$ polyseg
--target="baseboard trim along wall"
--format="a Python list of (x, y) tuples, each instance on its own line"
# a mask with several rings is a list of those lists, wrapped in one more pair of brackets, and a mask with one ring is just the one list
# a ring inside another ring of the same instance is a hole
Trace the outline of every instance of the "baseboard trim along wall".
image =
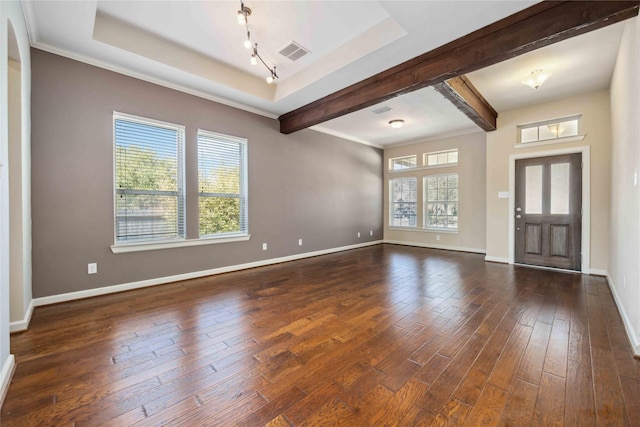
[(0, 407), (2, 406), (5, 397), (8, 390), (9, 386), (13, 373), (15, 369), (15, 359), (14, 355), (10, 354), (4, 364), (0, 373)]
[(487, 255), (486, 257), (485, 255), (485, 261), (490, 262), (501, 263), (505, 264), (509, 264), (509, 260), (510, 259), (506, 258), (491, 256)]
[(408, 242), (404, 241), (390, 240), (386, 239), (383, 243), (400, 245), (406, 246), (421, 247), (428, 248), (463, 252), (478, 253), (482, 254), (487, 253), (485, 249), (470, 248), (444, 245), (424, 243)]
[(593, 268), (589, 270), (589, 274), (592, 275), (608, 277), (608, 273), (606, 270), (600, 269), (593, 269)]
[(194, 272), (133, 282), (68, 293), (36, 298), (32, 301), (35, 307), (70, 301), (142, 288), (219, 274), (275, 264), (343, 251), (381, 244), (383, 240), (379, 240), (364, 243), (298, 254), (282, 257), (263, 260), (247, 263)]
[(10, 333), (19, 332), (27, 330), (33, 313), (34, 307), (34, 300), (32, 299), (29, 304), (26, 311), (24, 319), (17, 321), (10, 322)]
[(614, 301), (622, 318), (626, 333), (631, 345), (633, 353), (636, 358), (640, 358), (640, 340), (638, 340), (636, 332), (621, 302), (621, 299), (617, 293), (616, 288), (613, 281), (607, 272), (606, 277), (607, 283), (610, 289), (614, 299)]

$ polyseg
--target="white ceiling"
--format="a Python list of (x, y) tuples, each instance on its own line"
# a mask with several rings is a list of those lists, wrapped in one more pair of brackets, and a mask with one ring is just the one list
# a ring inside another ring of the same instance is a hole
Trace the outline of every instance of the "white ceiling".
[[(272, 86), (263, 81), (267, 73), (265, 67), (249, 65), (250, 52), (241, 47), (247, 31), (235, 21), (240, 1), (23, 1), (32, 45), (38, 48), (274, 118), (435, 48), (532, 5), (535, 1), (274, 1), (248, 0), (245, 4), (252, 9), (249, 26), (260, 53), (269, 63), (277, 66), (279, 78)], [(623, 24), (617, 24), (469, 74), (469, 78), (498, 111), (569, 95), (608, 87)], [(313, 129), (380, 146), (455, 133), (466, 133), (478, 129), (439, 94), (428, 88), (381, 103), (393, 109), (380, 115), (371, 113), (378, 105), (321, 124)], [(551, 69), (553, 76), (537, 92), (521, 85), (520, 80), (534, 68)], [(295, 63), (276, 53), (291, 40), (310, 50), (310, 54)], [(400, 129), (390, 129), (388, 120), (403, 118), (407, 125)]]

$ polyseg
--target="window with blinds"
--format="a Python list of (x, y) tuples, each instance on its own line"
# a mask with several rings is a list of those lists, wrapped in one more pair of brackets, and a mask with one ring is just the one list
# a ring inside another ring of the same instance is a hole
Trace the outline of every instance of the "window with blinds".
[(199, 233), (201, 237), (244, 234), (248, 234), (247, 157), (247, 144), (245, 139), (202, 130), (198, 130), (198, 164), (199, 190)]
[(181, 239), (185, 238), (185, 216), (183, 178), (184, 127), (172, 124), (114, 112), (115, 178), (115, 244), (154, 242)]

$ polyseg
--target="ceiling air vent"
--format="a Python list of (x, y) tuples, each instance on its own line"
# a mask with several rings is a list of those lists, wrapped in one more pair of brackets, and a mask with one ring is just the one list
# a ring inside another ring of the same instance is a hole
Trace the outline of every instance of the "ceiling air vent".
[(279, 53), (292, 61), (296, 61), (309, 53), (309, 51), (293, 41), (291, 41), (283, 48), (279, 52)]
[(377, 114), (381, 114), (392, 110), (393, 109), (387, 106), (383, 106), (379, 108), (371, 111), (373, 112), (371, 113)]

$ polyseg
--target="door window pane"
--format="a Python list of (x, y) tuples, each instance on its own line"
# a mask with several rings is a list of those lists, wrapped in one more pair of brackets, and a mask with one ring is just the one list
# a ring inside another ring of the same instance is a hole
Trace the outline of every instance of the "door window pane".
[(537, 165), (535, 166), (527, 166), (525, 169), (525, 213), (530, 214), (542, 214), (542, 177), (543, 165)]
[(570, 163), (559, 163), (557, 164), (552, 164), (551, 167), (550, 210), (550, 214), (569, 214), (569, 203)]

